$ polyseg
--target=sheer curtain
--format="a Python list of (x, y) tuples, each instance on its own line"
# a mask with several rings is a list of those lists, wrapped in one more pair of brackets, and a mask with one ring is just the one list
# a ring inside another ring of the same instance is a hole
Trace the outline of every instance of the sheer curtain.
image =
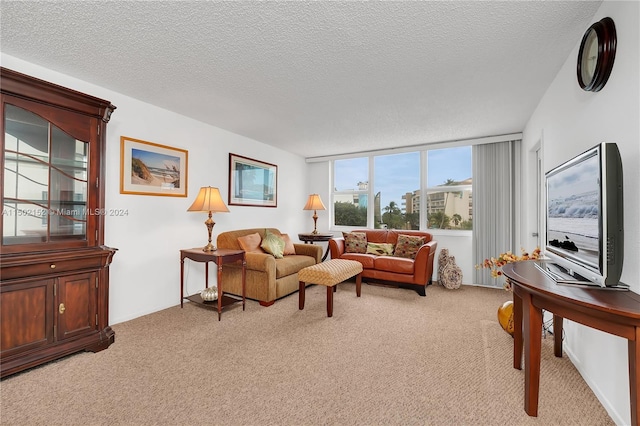
[[(515, 237), (515, 217), (516, 161), (520, 140), (477, 145), (473, 146), (473, 254), (475, 264), (479, 264), (486, 258), (495, 257), (499, 254), (509, 250), (514, 251)], [(488, 269), (475, 269), (474, 283), (482, 285), (499, 287), (503, 285), (504, 280), (492, 278)]]

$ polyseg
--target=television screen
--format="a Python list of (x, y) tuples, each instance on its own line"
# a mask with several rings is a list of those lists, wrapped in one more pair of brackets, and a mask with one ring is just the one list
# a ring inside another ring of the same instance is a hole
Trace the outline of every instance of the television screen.
[(548, 201), (547, 224), (547, 244), (552, 247), (560, 249), (565, 252), (568, 256), (577, 258), (582, 262), (597, 270), (599, 263), (599, 245), (600, 167), (596, 151), (572, 166), (549, 176), (547, 180)]
[(553, 267), (546, 267), (549, 272), (559, 273), (553, 278), (560, 283), (592, 283), (604, 287), (627, 288), (618, 281), (622, 273), (623, 255), (623, 210), (622, 163), (616, 143), (602, 143), (562, 164), (546, 173), (546, 233), (545, 256), (553, 262)]

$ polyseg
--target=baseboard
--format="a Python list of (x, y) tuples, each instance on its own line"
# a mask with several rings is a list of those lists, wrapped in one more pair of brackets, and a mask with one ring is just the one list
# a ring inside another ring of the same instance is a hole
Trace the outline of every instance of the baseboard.
[(596, 397), (605, 409), (616, 425), (621, 426), (627, 425), (620, 413), (615, 408), (602, 392), (598, 386), (584, 370), (584, 367), (577, 356), (569, 349), (568, 345), (563, 345), (563, 349), (572, 363), (576, 368), (589, 387), (594, 393)]

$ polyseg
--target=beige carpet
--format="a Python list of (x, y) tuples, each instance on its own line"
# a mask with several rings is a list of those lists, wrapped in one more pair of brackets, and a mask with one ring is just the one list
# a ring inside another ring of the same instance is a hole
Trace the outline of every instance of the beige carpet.
[(447, 290), (436, 285), (427, 288), (427, 297), (420, 297), (412, 290), (363, 285), (362, 298), (355, 297), (355, 283), (344, 283), (334, 295), (334, 318), (326, 318), (326, 287), (314, 286), (307, 289), (305, 310), (299, 312), (297, 293), (266, 308), (248, 300), (246, 312), (238, 306), (224, 312), (220, 323), (213, 311), (187, 304), (184, 309), (175, 307), (114, 326), (117, 342), (100, 353), (80, 353), (0, 381), (2, 425), (215, 425), (610, 425), (614, 424), (566, 356), (558, 359), (553, 356), (552, 337), (543, 341), (539, 418), (528, 418), (523, 409), (523, 372), (512, 368), (512, 338), (501, 329), (496, 320), (496, 308), (511, 296), (502, 290), (462, 286), (460, 290)]

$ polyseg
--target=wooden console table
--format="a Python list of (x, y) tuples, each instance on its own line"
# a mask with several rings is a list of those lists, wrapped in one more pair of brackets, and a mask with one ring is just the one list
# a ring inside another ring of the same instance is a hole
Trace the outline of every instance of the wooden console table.
[(524, 410), (530, 416), (537, 416), (541, 352), (542, 314), (543, 309), (553, 313), (554, 339), (554, 353), (556, 357), (562, 357), (562, 330), (564, 318), (627, 339), (628, 345), (631, 425), (639, 426), (640, 393), (638, 388), (640, 384), (640, 295), (634, 292), (584, 288), (557, 284), (536, 267), (533, 261), (509, 263), (502, 268), (504, 274), (512, 285), (514, 306), (514, 368), (521, 369), (522, 353), (524, 343), (525, 381), (525, 393)]
[[(218, 316), (218, 320), (220, 321), (223, 308), (242, 301), (243, 312), (245, 308), (246, 265), (245, 252), (241, 250), (220, 249), (206, 253), (202, 248), (180, 249), (181, 275), (180, 280), (180, 289), (181, 293), (180, 303), (182, 308), (185, 299), (203, 306), (213, 308), (217, 308)], [(185, 258), (198, 262), (205, 262), (205, 288), (209, 288), (208, 277), (208, 272), (209, 262), (214, 262), (217, 266), (217, 292), (218, 296), (217, 301), (208, 302), (203, 300), (199, 294), (184, 296), (184, 264)], [(222, 283), (222, 270), (224, 263), (242, 262), (242, 298), (228, 294), (224, 294)]]

